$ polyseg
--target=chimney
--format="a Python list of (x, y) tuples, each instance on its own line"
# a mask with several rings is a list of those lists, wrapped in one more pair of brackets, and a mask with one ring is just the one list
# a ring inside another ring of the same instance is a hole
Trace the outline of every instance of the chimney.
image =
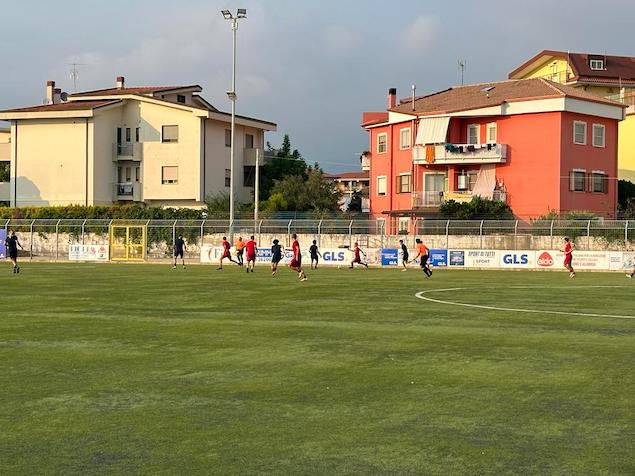
[(53, 104), (57, 104), (61, 103), (61, 96), (62, 90), (58, 88), (55, 88), (53, 91)]
[(119, 89), (123, 89), (125, 86), (125, 77), (123, 76), (118, 76), (116, 79), (116, 87)]
[(396, 99), (397, 92), (396, 88), (390, 88), (388, 92), (388, 99), (387, 103), (388, 109), (394, 108), (396, 106), (397, 98)]
[(55, 81), (48, 80), (46, 84), (46, 104), (53, 104), (54, 102), (54, 95)]

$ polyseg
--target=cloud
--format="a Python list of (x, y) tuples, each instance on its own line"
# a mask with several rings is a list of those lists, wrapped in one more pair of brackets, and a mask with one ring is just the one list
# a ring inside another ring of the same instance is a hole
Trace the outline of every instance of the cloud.
[(362, 44), (363, 38), (361, 34), (340, 25), (335, 25), (326, 28), (321, 39), (322, 46), (327, 54), (335, 56), (339, 56), (352, 53)]
[(418, 16), (408, 27), (404, 29), (400, 36), (400, 42), (403, 47), (410, 52), (422, 52), (427, 51), (435, 46), (441, 33), (441, 26), (439, 21), (436, 17), (428, 16)]

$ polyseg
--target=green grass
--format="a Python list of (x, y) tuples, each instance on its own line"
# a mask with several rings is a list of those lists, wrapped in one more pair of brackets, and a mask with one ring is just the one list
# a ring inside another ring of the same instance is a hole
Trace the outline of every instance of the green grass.
[(216, 272), (214, 267), (190, 266), (186, 271), (158, 265), (110, 265), (25, 264), (20, 275), (12, 275), (7, 263), (0, 270), (0, 474), (633, 474), (635, 470), (635, 378), (635, 320), (483, 310), (422, 301), (413, 296), (417, 291), (456, 287), (462, 291), (428, 294), (436, 299), (494, 306), (635, 316), (634, 283), (620, 274), (581, 273), (572, 281), (564, 272), (438, 271), (427, 281), (418, 271), (319, 269), (303, 284), (286, 268), (275, 279), (263, 268), (248, 276), (235, 267)]

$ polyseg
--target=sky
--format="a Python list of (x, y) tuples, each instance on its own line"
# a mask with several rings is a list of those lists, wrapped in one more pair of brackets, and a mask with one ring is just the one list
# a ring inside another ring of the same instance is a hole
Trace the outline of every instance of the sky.
[(125, 76), (127, 86), (201, 84), (204, 97), (220, 110), (229, 111), (231, 106), (225, 92), (231, 89), (231, 59), (232, 37), (229, 22), (223, 20), (220, 9), (247, 8), (247, 18), (239, 21), (237, 45), (237, 113), (275, 122), (279, 129), (265, 138), (277, 147), (286, 133), (308, 163), (318, 162), (324, 170), (334, 172), (359, 169), (359, 154), (368, 148), (368, 134), (360, 127), (362, 111), (385, 111), (388, 88), (397, 87), (398, 97), (409, 97), (413, 83), (419, 95), (461, 84), (458, 60), (465, 60), (465, 83), (485, 82), (506, 79), (509, 72), (544, 49), (635, 56), (635, 46), (628, 40), (635, 11), (634, 0), (489, 0), (319, 0), (179, 0), (110, 0), (106, 2), (67, 0), (24, 0), (3, 5), (0, 21), (0, 110), (43, 103), (46, 80), (54, 80), (64, 91), (73, 92), (70, 63), (79, 63), (78, 91), (112, 87), (118, 74)]

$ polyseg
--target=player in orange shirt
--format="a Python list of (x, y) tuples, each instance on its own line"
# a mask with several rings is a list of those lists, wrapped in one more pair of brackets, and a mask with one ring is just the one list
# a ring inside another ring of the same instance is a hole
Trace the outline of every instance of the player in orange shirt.
[(243, 255), (245, 246), (246, 246), (244, 241), (242, 237), (239, 237), (235, 244), (236, 253), (238, 264), (243, 267)]
[(417, 255), (414, 259), (420, 258), (420, 266), (427, 277), (430, 278), (432, 274), (432, 270), (430, 268), (428, 264), (429, 254), (429, 250), (421, 240), (418, 237), (416, 240), (416, 245)]

